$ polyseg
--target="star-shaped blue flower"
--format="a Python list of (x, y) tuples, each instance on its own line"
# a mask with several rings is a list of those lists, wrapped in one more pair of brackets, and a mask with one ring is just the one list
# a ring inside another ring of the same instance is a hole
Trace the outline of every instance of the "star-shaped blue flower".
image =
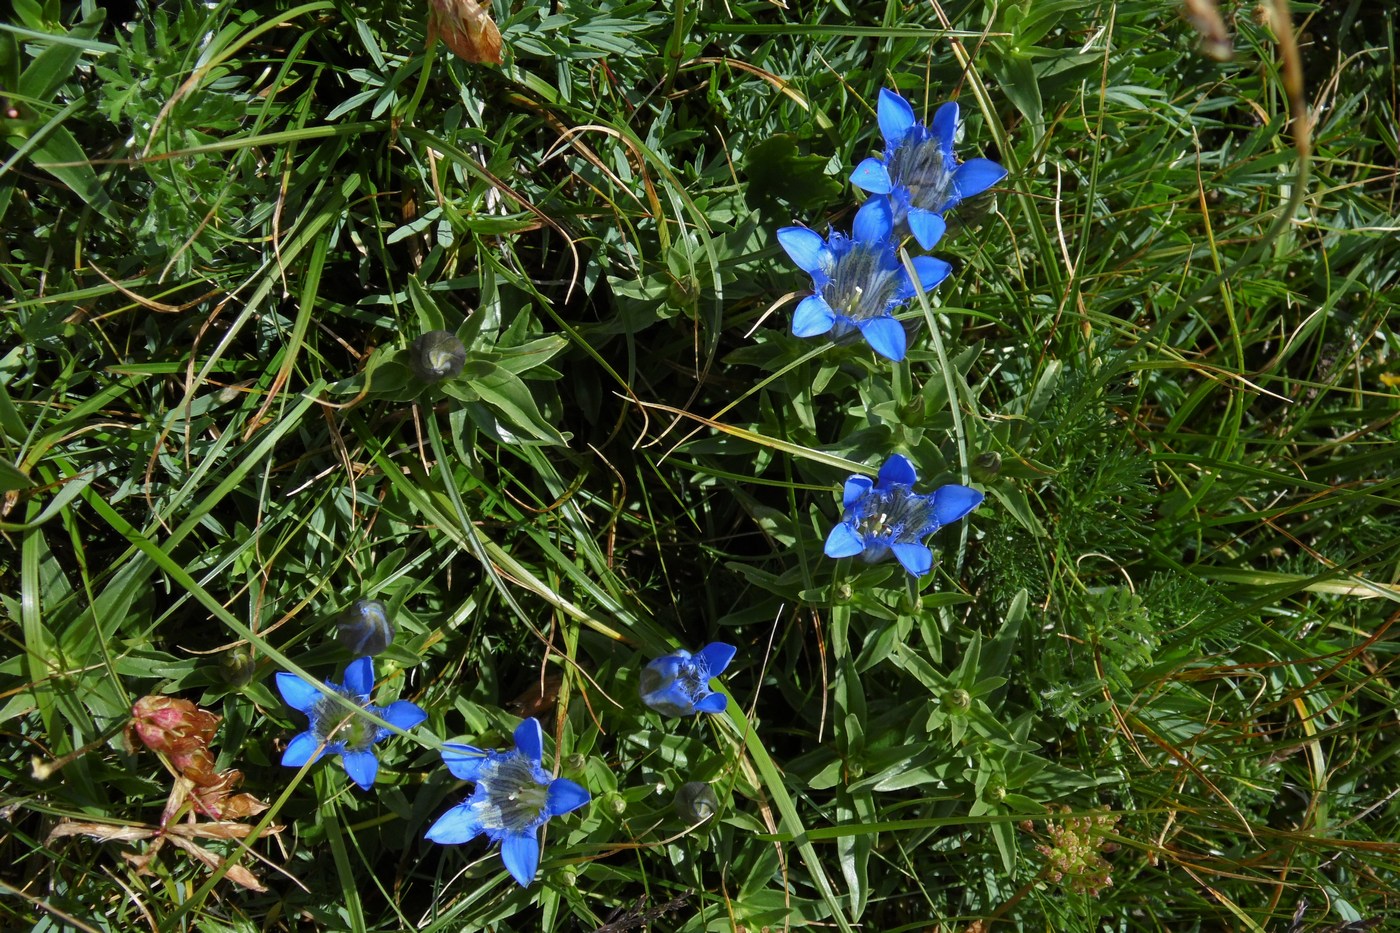
[(578, 783), (564, 778), (552, 778), (542, 767), (543, 733), (538, 720), (528, 717), (514, 731), (515, 748), (503, 751), (481, 749), (463, 745), (446, 745), (442, 752), (444, 762), (455, 777), (477, 784), (471, 797), (447, 811), (425, 834), (429, 840), (443, 844), (463, 844), (484, 833), (493, 842), (500, 841), (503, 864), (520, 885), (528, 886), (536, 874), (541, 848), (539, 838), (540, 829), (549, 819), (575, 810), (591, 801), (589, 792)]
[[(833, 230), (827, 240), (806, 227), (784, 227), (777, 232), (778, 240), (797, 266), (812, 275), (814, 294), (798, 303), (791, 329), (797, 337), (811, 337), (831, 332), (836, 339), (857, 329), (877, 353), (895, 362), (904, 359), (907, 340), (904, 328), (891, 314), (917, 293), (900, 259), (893, 236), (893, 216), (888, 198), (871, 198), (856, 212), (851, 238)], [(952, 268), (942, 260), (922, 255), (912, 260), (922, 290), (931, 290), (947, 276)]]
[(906, 226), (923, 248), (931, 250), (946, 230), (942, 215), (965, 199), (981, 193), (1003, 179), (1008, 173), (999, 163), (980, 157), (959, 164), (953, 150), (959, 124), (959, 108), (955, 102), (946, 102), (936, 111), (931, 125), (918, 124), (912, 106), (897, 93), (882, 88), (877, 105), (878, 123), (885, 141), (884, 154), (862, 160), (851, 176), (851, 183), (871, 193), (888, 196), (892, 206), (892, 219), (896, 229)]
[(971, 488), (954, 484), (944, 485), (928, 495), (917, 494), (911, 488), (918, 478), (910, 461), (895, 453), (880, 468), (876, 483), (861, 475), (851, 476), (844, 485), (842, 521), (831, 530), (825, 544), (825, 555), (835, 558), (858, 556), (869, 562), (878, 561), (892, 552), (904, 568), (918, 578), (932, 569), (932, 551), (923, 541), (942, 526), (963, 518), (983, 500), (983, 494)]
[(724, 672), (738, 650), (733, 646), (722, 643), (710, 643), (693, 656), (689, 651), (681, 650), (651, 661), (641, 672), (639, 690), (643, 703), (666, 716), (681, 717), (693, 715), (698, 712), (721, 713), (726, 709), (726, 697), (709, 689), (709, 681)]
[[(293, 674), (280, 672), (275, 676), (278, 688), (287, 704), (309, 716), (309, 727), (290, 741), (282, 757), (283, 766), (299, 767), (326, 754), (338, 754), (347, 773), (362, 789), (369, 790), (375, 782), (379, 766), (373, 745), (393, 732), (352, 713), (341, 704)], [(346, 669), (344, 686), (326, 680), (326, 687), (356, 706), (406, 732), (425, 720), (427, 714), (414, 703), (400, 699), (383, 708), (370, 703), (374, 680), (372, 660), (367, 656), (352, 662)]]

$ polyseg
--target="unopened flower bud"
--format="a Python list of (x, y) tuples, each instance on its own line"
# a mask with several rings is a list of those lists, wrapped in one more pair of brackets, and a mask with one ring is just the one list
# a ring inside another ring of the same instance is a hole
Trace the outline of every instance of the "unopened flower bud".
[(337, 623), (337, 641), (353, 655), (357, 657), (376, 655), (385, 650), (394, 638), (395, 630), (388, 617), (386, 605), (376, 599), (356, 600), (343, 611)]
[(993, 479), (999, 474), (1001, 467), (1001, 455), (993, 450), (976, 455), (972, 463), (970, 472), (973, 479), (978, 482), (985, 483)]
[(241, 687), (251, 682), (256, 672), (256, 662), (247, 646), (240, 645), (225, 652), (220, 659), (220, 670), (226, 682), (232, 687)]
[(434, 383), (457, 376), (463, 370), (466, 359), (466, 348), (456, 336), (445, 330), (437, 330), (423, 334), (412, 342), (409, 349), (409, 365), (414, 375), (423, 382)]
[(689, 782), (682, 785), (677, 791), (674, 802), (675, 813), (686, 823), (695, 824), (707, 820), (718, 812), (719, 806), (717, 795), (707, 782)]
[(694, 275), (687, 274), (680, 277), (671, 277), (667, 289), (667, 300), (673, 307), (683, 310), (693, 311), (698, 301), (700, 294), (700, 284)]

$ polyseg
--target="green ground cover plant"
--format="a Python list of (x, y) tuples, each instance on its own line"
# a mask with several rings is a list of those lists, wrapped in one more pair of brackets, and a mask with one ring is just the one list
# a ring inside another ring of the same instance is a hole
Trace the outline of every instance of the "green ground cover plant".
[(39, 931), (757, 930), (1364, 931), (1400, 918), (1400, 783), (1396, 621), (1400, 618), (1400, 356), (1396, 8), (1365, 3), (943, 2), (614, 0), (127, 2), (17, 0), (0, 27), (0, 535), (0, 928)]

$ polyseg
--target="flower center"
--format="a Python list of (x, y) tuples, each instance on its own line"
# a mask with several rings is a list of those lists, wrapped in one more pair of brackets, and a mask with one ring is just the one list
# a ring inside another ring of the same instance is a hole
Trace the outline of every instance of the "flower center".
[(849, 250), (838, 258), (831, 272), (831, 279), (822, 290), (822, 296), (836, 314), (857, 321), (883, 316), (896, 301), (901, 279), (899, 267), (885, 268), (881, 260), (890, 250), (888, 243), (872, 244), (857, 242)]
[(708, 685), (708, 668), (697, 658), (681, 666), (676, 679), (677, 683), (690, 699), (695, 700)]
[[(316, 704), (310, 717), (312, 731), (319, 742), (328, 743), (341, 742), (349, 751), (363, 751), (373, 746), (377, 731), (376, 726), (368, 720), (347, 710), (340, 704), (324, 695)], [(337, 694), (360, 706), (359, 698), (343, 690), (338, 690)]]
[(883, 544), (900, 543), (916, 543), (923, 537), (930, 522), (928, 498), (913, 493), (907, 486), (897, 485), (887, 490), (872, 490), (856, 506), (858, 513), (855, 530), (864, 538), (871, 542)]
[(944, 155), (938, 140), (931, 135), (923, 140), (898, 147), (890, 158), (889, 173), (894, 183), (908, 189), (910, 205), (938, 213), (946, 201), (952, 175), (950, 167), (945, 164)]
[(534, 828), (545, 820), (550, 778), (542, 769), (522, 754), (513, 751), (494, 759), (481, 776), (478, 784), (485, 787), (484, 799), (481, 803), (483, 826), (498, 827), (514, 834)]

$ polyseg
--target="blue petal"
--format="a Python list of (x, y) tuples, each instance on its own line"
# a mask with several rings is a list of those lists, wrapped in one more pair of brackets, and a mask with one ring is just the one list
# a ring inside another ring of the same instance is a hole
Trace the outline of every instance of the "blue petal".
[(921, 286), (924, 291), (932, 290), (946, 278), (951, 272), (951, 265), (945, 261), (934, 257), (920, 256), (912, 258), (912, 263), (917, 274)]
[(425, 835), (430, 841), (442, 844), (460, 844), (469, 842), (484, 831), (477, 811), (467, 802), (453, 807), (435, 822)]
[(824, 552), (828, 557), (837, 558), (850, 557), (861, 553), (865, 548), (865, 541), (854, 529), (850, 524), (843, 522), (835, 526), (829, 534), (824, 547)]
[(853, 237), (857, 242), (882, 245), (889, 240), (893, 230), (893, 218), (892, 209), (888, 199), (884, 197), (872, 197), (865, 202), (856, 213), (853, 224)]
[(1008, 173), (1006, 169), (996, 162), (982, 158), (973, 158), (958, 167), (953, 176), (953, 190), (957, 198), (962, 199), (969, 198), (981, 193), (1005, 178)]
[(950, 484), (938, 488), (932, 495), (932, 517), (941, 525), (948, 524), (961, 519), (978, 506), (984, 499), (983, 493), (965, 486)]
[(538, 764), (542, 761), (543, 741), (543, 733), (539, 722), (533, 718), (527, 718), (521, 722), (514, 732), (516, 748), (530, 760)]
[(874, 194), (889, 194), (893, 186), (886, 164), (881, 159), (874, 157), (868, 157), (859, 164), (850, 176), (850, 182), (858, 188)]
[(728, 666), (737, 652), (736, 647), (725, 643), (709, 643), (697, 653), (697, 657), (701, 659), (707, 667), (711, 677), (719, 676)]
[(373, 690), (374, 675), (372, 658), (368, 657), (362, 657), (351, 662), (345, 673), (345, 687), (348, 692), (359, 698), (368, 698)]
[(776, 232), (778, 240), (795, 264), (804, 271), (814, 274), (822, 270), (828, 261), (829, 253), (825, 240), (816, 232), (804, 227), (783, 227)]
[(927, 250), (934, 248), (946, 231), (946, 225), (942, 217), (937, 214), (922, 208), (911, 207), (908, 213), (907, 221), (911, 231), (921, 247)]
[(882, 560), (889, 554), (889, 545), (876, 542), (867, 545), (866, 550), (860, 555), (861, 562), (873, 564)]
[(401, 730), (407, 731), (426, 720), (427, 715), (422, 709), (412, 702), (400, 700), (390, 704), (381, 715), (387, 722)]
[(874, 483), (866, 476), (854, 475), (846, 481), (843, 491), (843, 509), (849, 509), (856, 502), (868, 494)]
[(810, 337), (828, 333), (834, 325), (836, 317), (834, 312), (820, 295), (811, 295), (802, 300), (795, 311), (792, 323), (792, 332), (796, 337)]
[(540, 852), (540, 846), (535, 829), (523, 834), (508, 834), (502, 838), (501, 847), (502, 860), (509, 872), (521, 886), (528, 886), (532, 881), (536, 873)]
[(347, 751), (342, 753), (342, 761), (345, 771), (362, 789), (367, 790), (372, 788), (376, 778), (379, 767), (379, 762), (372, 751)]
[(311, 731), (305, 731), (293, 737), (285, 750), (281, 760), (282, 766), (301, 767), (309, 760), (313, 761), (319, 759), (318, 749), (321, 743)]
[(932, 567), (932, 553), (928, 547), (920, 544), (902, 543), (891, 544), (891, 549), (899, 562), (905, 569), (916, 577), (920, 577), (928, 573)]
[(479, 780), (481, 770), (490, 760), (489, 753), (471, 746), (452, 744), (448, 744), (443, 747), (441, 754), (444, 762), (451, 773), (459, 779), (474, 782)]
[(565, 814), (585, 805), (590, 801), (591, 797), (588, 791), (576, 782), (563, 778), (556, 778), (548, 785), (545, 812), (551, 818)]
[(689, 652), (684, 650), (679, 650), (673, 653), (653, 660), (648, 663), (647, 667), (659, 680), (668, 682), (673, 681), (687, 663), (691, 656)]
[(931, 124), (931, 130), (945, 156), (945, 161), (951, 164), (953, 157), (954, 146), (960, 117), (958, 104), (952, 100), (940, 106), (936, 112)]
[(698, 712), (703, 712), (715, 714), (723, 713), (727, 705), (727, 699), (725, 695), (720, 693), (710, 693), (695, 703), (695, 710)]
[(309, 714), (322, 697), (321, 691), (292, 673), (278, 672), (275, 679), (279, 691), (288, 705), (297, 710)]
[(912, 486), (917, 480), (917, 474), (911, 462), (901, 454), (892, 454), (881, 467), (878, 474), (878, 486), (882, 489), (895, 485)]
[(910, 104), (895, 92), (882, 88), (877, 103), (877, 116), (879, 127), (888, 147), (896, 148), (916, 122), (915, 114)]
[(880, 355), (894, 362), (899, 362), (904, 358), (907, 341), (907, 336), (902, 325), (891, 316), (880, 316), (858, 322), (858, 326), (870, 346)]
[(695, 709), (691, 697), (681, 683), (672, 681), (648, 693), (641, 694), (642, 701), (650, 708), (664, 715), (678, 717), (694, 715)]

